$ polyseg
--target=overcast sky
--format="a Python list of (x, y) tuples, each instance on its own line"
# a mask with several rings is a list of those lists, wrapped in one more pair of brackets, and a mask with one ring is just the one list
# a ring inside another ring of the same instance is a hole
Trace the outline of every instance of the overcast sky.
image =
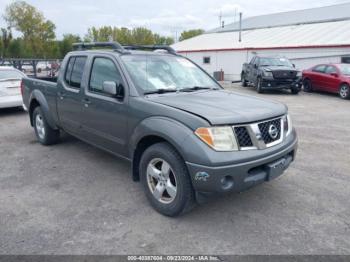
[[(56, 32), (58, 38), (67, 33), (72, 33), (84, 36), (88, 27), (107, 25), (132, 28), (138, 26), (145, 26), (161, 34), (172, 36), (176, 33), (186, 29), (197, 28), (210, 29), (219, 26), (219, 13), (222, 12), (226, 24), (238, 19), (235, 15), (238, 11), (243, 11), (243, 17), (286, 11), (317, 7), (340, 3), (349, 2), (350, 0), (267, 0), (262, 1), (254, 0), (238, 0), (234, 1), (226, 0), (149, 0), (94, 0), (28, 0), (27, 2), (33, 5), (43, 12), (45, 17), (53, 21), (57, 27)], [(13, 0), (0, 0), (0, 11), (2, 14), (5, 7)], [(5, 27), (6, 25), (2, 18), (0, 20), (0, 27)]]

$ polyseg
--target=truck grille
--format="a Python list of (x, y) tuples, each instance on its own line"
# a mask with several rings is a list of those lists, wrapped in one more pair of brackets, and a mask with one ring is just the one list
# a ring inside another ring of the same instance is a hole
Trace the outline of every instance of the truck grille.
[[(265, 122), (258, 124), (262, 137), (265, 143), (265, 144), (269, 144), (273, 142), (278, 141), (281, 137), (281, 119), (277, 119), (273, 120)], [(274, 126), (277, 130), (277, 135), (274, 139), (271, 135), (269, 131), (269, 130), (271, 126)]]
[(252, 147), (253, 145), (252, 141), (246, 127), (242, 126), (238, 127), (236, 127), (234, 128), (237, 139), (239, 144), (241, 148), (244, 147)]
[(282, 123), (282, 117), (272, 119), (267, 121), (235, 126), (233, 127), (240, 150), (260, 149), (264, 149), (278, 144), (282, 142), (284, 137), (284, 127)]
[(296, 78), (297, 72), (295, 71), (281, 70), (277, 70), (279, 71), (274, 71), (272, 72), (275, 79), (292, 79)]

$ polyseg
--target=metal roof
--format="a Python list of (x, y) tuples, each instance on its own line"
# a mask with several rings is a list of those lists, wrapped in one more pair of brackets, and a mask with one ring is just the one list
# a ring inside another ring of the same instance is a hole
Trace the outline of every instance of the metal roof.
[(242, 42), (239, 42), (239, 31), (205, 34), (177, 43), (172, 46), (176, 51), (198, 51), (209, 51), (250, 49), (291, 48), (310, 47), (343, 46), (350, 47), (350, 20), (343, 21), (297, 25), (278, 27), (247, 30), (242, 32)]
[[(251, 17), (242, 20), (242, 30), (282, 26), (304, 24), (317, 23), (335, 21), (345, 20), (350, 19), (350, 2), (346, 3), (322, 7), (316, 8), (284, 12)], [(207, 33), (220, 32), (235, 31), (239, 31), (239, 22), (229, 24), (222, 28), (218, 28), (211, 30), (207, 31)]]

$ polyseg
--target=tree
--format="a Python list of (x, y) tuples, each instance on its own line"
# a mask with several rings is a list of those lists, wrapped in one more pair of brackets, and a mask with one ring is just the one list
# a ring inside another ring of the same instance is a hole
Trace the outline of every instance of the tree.
[(205, 31), (202, 29), (195, 29), (191, 30), (185, 31), (182, 32), (180, 37), (179, 40), (182, 41), (187, 39), (192, 38), (199, 35), (203, 34)]
[(71, 34), (66, 34), (64, 35), (63, 36), (63, 40), (58, 43), (59, 49), (59, 53), (58, 57), (61, 58), (62, 58), (69, 52), (73, 50), (73, 43), (80, 42), (81, 42), (81, 40), (80, 36)]
[(55, 40), (55, 26), (50, 20), (46, 20), (42, 13), (35, 8), (34, 6), (30, 5), (23, 1), (15, 1), (7, 6), (5, 10), (4, 19), (8, 24), (9, 28), (13, 28), (23, 34), (23, 39), (26, 45), (27, 45), (27, 49), (31, 51), (34, 56), (45, 55), (45, 45), (49, 42)]
[(0, 37), (1, 43), (1, 51), (0, 56), (3, 57), (6, 55), (7, 49), (8, 49), (10, 44), (12, 40), (12, 34), (10, 29), (1, 28), (0, 30), (1, 32), (1, 39)]
[(172, 37), (168, 37), (157, 35), (159, 34), (154, 34), (154, 44), (159, 45), (172, 45), (174, 43), (174, 39)]

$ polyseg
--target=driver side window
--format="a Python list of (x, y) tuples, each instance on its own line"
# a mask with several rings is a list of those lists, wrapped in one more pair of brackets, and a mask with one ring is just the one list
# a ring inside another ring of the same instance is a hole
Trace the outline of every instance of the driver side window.
[(89, 91), (96, 93), (103, 94), (104, 94), (103, 89), (103, 82), (107, 81), (111, 81), (116, 83), (117, 84), (121, 83), (122, 79), (121, 75), (119, 71), (112, 60), (107, 58), (95, 58), (93, 62), (90, 79), (89, 87)]

